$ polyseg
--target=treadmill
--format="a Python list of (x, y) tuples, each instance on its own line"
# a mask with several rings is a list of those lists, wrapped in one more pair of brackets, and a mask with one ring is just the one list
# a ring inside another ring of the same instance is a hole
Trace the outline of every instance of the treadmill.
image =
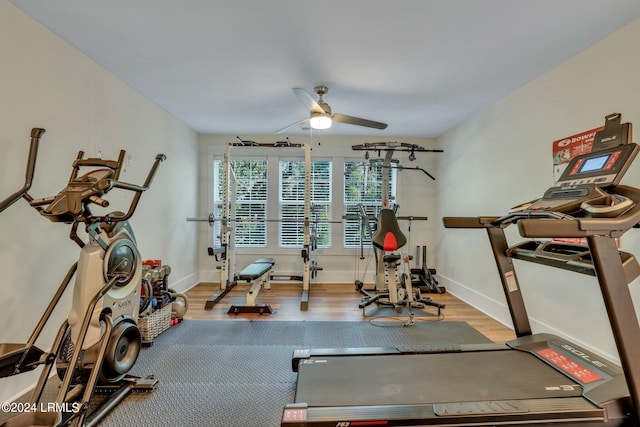
[[(393, 348), (300, 349), (294, 352), (292, 366), (298, 375), (294, 402), (284, 407), (281, 427), (417, 426), (544, 425), (615, 426), (640, 425), (640, 327), (627, 284), (640, 275), (640, 267), (634, 255), (618, 250), (616, 239), (640, 223), (640, 189), (618, 184), (638, 153), (640, 147), (631, 142), (631, 124), (621, 124), (620, 113), (605, 117), (605, 128), (596, 135), (592, 152), (573, 158), (556, 186), (546, 191), (543, 197), (515, 207), (502, 217), (443, 217), (445, 227), (483, 229), (487, 232), (511, 315), (517, 338), (504, 344), (458, 345), (436, 348)], [(621, 362), (619, 366), (558, 336), (532, 333), (514, 267), (514, 258), (597, 277), (600, 286)], [(520, 235), (530, 239), (509, 248), (504, 230), (511, 225), (517, 225)]]

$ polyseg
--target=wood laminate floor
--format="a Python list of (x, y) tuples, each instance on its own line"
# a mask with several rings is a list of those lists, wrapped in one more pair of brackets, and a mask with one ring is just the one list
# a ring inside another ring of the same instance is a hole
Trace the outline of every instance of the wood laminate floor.
[[(201, 283), (187, 292), (189, 300), (189, 309), (185, 316), (186, 320), (247, 319), (269, 321), (294, 321), (303, 320), (326, 321), (369, 321), (373, 318), (363, 316), (362, 309), (358, 308), (362, 295), (357, 292), (353, 284), (311, 284), (308, 311), (300, 311), (301, 284), (290, 282), (285, 283), (272, 283), (271, 289), (260, 292), (257, 303), (270, 305), (275, 312), (269, 315), (251, 314), (226, 314), (231, 304), (244, 304), (246, 293), (250, 286), (245, 283), (240, 283), (234, 288), (211, 310), (205, 310), (205, 301), (219, 290), (219, 283)], [(513, 330), (498, 322), (450, 294), (424, 294), (445, 305), (441, 318), (435, 317), (436, 309), (430, 306), (426, 311), (434, 313), (427, 316), (416, 317), (414, 321), (464, 321), (495, 342), (503, 342), (515, 338)], [(407, 317), (388, 317), (384, 320), (395, 319), (405, 322)]]

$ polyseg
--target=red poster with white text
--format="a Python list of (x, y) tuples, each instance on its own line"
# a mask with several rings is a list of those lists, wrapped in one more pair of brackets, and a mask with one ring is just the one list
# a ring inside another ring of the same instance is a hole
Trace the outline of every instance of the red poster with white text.
[(605, 128), (601, 127), (590, 130), (554, 141), (552, 146), (553, 162), (553, 173), (554, 183), (558, 181), (571, 159), (579, 155), (591, 152), (596, 132)]

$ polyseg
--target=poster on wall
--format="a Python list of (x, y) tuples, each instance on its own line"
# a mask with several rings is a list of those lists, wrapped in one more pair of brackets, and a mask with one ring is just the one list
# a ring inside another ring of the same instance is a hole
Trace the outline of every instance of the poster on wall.
[(579, 155), (591, 152), (596, 132), (605, 128), (602, 126), (597, 128), (590, 130), (554, 141), (552, 146), (553, 162), (553, 175), (554, 183), (557, 183), (562, 174), (566, 168), (571, 159)]

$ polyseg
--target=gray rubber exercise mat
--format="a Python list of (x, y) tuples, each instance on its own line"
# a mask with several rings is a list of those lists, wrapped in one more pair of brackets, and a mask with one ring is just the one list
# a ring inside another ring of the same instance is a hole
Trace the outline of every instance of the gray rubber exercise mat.
[[(304, 348), (392, 346), (409, 350), (415, 347), (445, 347), (449, 344), (470, 344), (491, 342), (465, 322), (443, 321), (419, 321), (410, 327), (403, 327), (404, 322), (377, 319), (368, 322), (270, 321), (231, 320), (227, 321), (185, 321), (169, 329), (156, 338), (151, 346), (143, 349), (131, 373), (140, 376), (152, 375), (160, 381), (157, 387), (152, 393), (132, 393), (98, 424), (103, 427), (133, 426), (138, 427), (279, 427), (283, 408), (294, 399), (296, 375), (291, 368), (291, 357), (294, 350)], [(44, 402), (55, 401), (56, 381), (50, 381), (43, 398)]]
[(296, 376), (291, 369), (291, 356), (294, 349), (308, 347), (349, 347), (433, 345), (487, 343), (488, 339), (464, 322), (436, 321), (417, 322), (413, 327), (403, 327), (403, 322), (379, 321), (372, 322), (272, 321), (186, 321), (159, 335), (151, 347), (143, 350), (134, 369), (139, 376), (152, 374), (159, 379), (158, 388), (150, 394), (132, 394), (99, 424), (106, 427), (137, 426), (168, 426), (262, 427), (279, 426), (283, 407), (294, 399)]

